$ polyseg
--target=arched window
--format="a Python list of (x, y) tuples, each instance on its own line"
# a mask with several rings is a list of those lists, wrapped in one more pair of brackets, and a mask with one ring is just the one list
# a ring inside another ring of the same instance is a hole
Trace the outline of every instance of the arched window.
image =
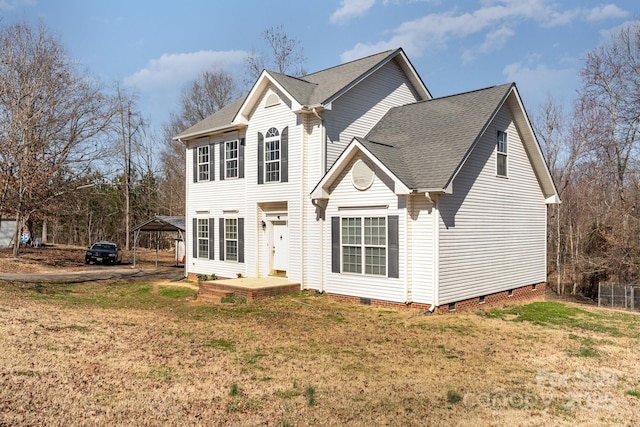
[(265, 182), (279, 182), (280, 180), (281, 152), (280, 139), (280, 133), (276, 128), (272, 127), (266, 132), (264, 140)]

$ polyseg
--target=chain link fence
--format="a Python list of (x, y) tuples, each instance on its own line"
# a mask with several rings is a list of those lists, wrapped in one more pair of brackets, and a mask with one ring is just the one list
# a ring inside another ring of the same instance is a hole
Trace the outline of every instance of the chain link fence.
[(608, 283), (598, 283), (598, 307), (623, 308), (627, 310), (640, 312), (640, 286), (634, 285), (627, 285)]

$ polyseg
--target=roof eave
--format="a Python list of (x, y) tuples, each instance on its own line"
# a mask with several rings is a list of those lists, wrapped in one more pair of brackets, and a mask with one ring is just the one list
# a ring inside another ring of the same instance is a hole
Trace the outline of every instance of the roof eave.
[(235, 123), (192, 133), (183, 135), (179, 135), (172, 138), (174, 140), (179, 142), (184, 143), (190, 140), (211, 136), (218, 134), (241, 130), (248, 126), (248, 122), (245, 120), (239, 120)]

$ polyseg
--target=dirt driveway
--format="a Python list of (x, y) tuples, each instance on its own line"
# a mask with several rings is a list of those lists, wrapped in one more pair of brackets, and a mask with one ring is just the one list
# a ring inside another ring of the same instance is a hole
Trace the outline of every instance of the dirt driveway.
[(148, 268), (143, 269), (126, 267), (122, 268), (106, 266), (102, 268), (95, 268), (88, 270), (64, 272), (48, 271), (33, 273), (0, 273), (0, 281), (36, 283), (75, 283), (105, 280), (137, 278), (147, 278), (151, 280), (181, 280), (184, 276), (184, 270), (181, 268), (168, 267)]
[(184, 277), (184, 270), (182, 266), (176, 267), (174, 263), (174, 251), (159, 251), (158, 256), (158, 267), (156, 267), (156, 252), (151, 250), (139, 249), (135, 267), (133, 267), (133, 251), (125, 251), (123, 258), (123, 264), (118, 266), (88, 265), (84, 264), (84, 255), (87, 248), (66, 246), (49, 245), (41, 248), (23, 248), (19, 258), (12, 258), (10, 248), (0, 249), (0, 281), (16, 282), (73, 283), (106, 280), (140, 278), (147, 278), (154, 281), (168, 281), (179, 280)]

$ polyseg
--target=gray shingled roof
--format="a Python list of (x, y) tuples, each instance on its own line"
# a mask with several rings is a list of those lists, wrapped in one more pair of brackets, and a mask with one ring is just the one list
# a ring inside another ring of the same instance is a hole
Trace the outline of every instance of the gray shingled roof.
[(175, 136), (176, 139), (222, 127), (230, 124), (248, 95), (244, 95), (211, 115)]
[[(304, 76), (297, 78), (271, 71), (266, 72), (277, 81), (301, 105), (317, 105), (322, 103), (337, 94), (373, 68), (393, 54), (401, 50), (397, 49), (383, 52)], [(187, 129), (176, 136), (177, 139), (219, 128), (230, 124), (246, 99), (247, 95), (244, 96), (216, 112), (202, 121)]]
[(393, 108), (384, 116), (365, 138), (358, 139), (372, 154), (384, 164), (410, 189), (440, 188), (445, 189), (474, 144), (505, 99), (514, 85), (506, 84), (475, 91), (430, 100)]

